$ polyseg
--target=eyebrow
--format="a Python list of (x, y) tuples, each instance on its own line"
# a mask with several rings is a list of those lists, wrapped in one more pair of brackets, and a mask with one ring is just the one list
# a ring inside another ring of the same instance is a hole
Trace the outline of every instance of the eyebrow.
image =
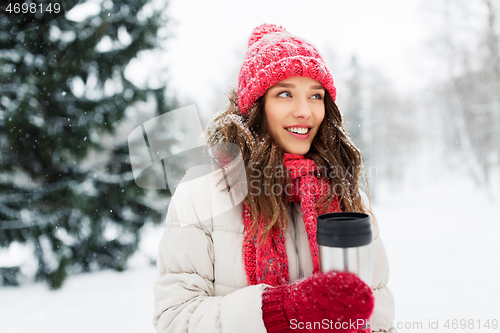
[[(287, 88), (295, 88), (297, 87), (293, 84), (285, 83), (278, 83), (271, 88), (274, 88), (280, 87)], [(319, 89), (324, 90), (324, 87), (321, 85), (312, 85), (314, 86), (310, 86), (309, 89)]]

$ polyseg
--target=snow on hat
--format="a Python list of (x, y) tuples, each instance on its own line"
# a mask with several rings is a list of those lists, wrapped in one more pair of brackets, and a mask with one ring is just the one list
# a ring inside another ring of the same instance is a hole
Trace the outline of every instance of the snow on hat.
[(248, 49), (242, 66), (240, 70), (238, 82), (238, 105), (242, 114), (247, 115), (253, 104), (271, 87), (280, 81), (296, 76), (310, 77), (320, 82), (335, 101), (336, 97), (336, 90), (332, 76), (323, 59), (315, 47), (308, 42), (287, 32), (283, 27), (272, 24), (262, 24), (254, 29), (248, 43)]

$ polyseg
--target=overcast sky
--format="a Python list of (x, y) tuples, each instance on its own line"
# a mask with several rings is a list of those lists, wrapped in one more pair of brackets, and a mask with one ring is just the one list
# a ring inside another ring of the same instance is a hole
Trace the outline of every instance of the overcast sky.
[[(423, 0), (289, 0), (285, 1), (269, 0), (237, 1), (231, 0), (170, 0), (168, 6), (169, 22), (167, 26), (169, 35), (165, 52), (146, 55), (131, 63), (126, 71), (127, 78), (140, 86), (155, 86), (154, 76), (163, 75), (169, 82), (169, 93), (173, 94), (185, 104), (190, 100), (196, 103), (199, 110), (214, 113), (213, 109), (224, 96), (224, 91), (236, 85), (238, 72), (247, 47), (248, 38), (255, 27), (263, 23), (272, 23), (283, 26), (291, 33), (307, 40), (317, 47), (333, 71), (334, 80), (342, 77), (348, 69), (350, 58), (355, 54), (363, 68), (376, 68), (391, 80), (397, 89), (413, 91), (423, 84), (432, 73), (426, 43), (432, 35), (432, 28), (429, 22), (429, 7), (434, 3)], [(74, 19), (99, 12), (98, 0), (88, 0), (73, 9), (68, 16)], [(165, 0), (153, 0), (163, 6)], [(343, 97), (340, 89), (339, 98)]]

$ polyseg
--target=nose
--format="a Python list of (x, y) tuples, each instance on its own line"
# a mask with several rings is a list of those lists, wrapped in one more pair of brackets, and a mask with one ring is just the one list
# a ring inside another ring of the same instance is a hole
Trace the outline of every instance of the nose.
[(296, 102), (294, 106), (294, 110), (292, 114), (295, 118), (301, 118), (308, 119), (312, 114), (307, 98), (303, 97), (301, 98), (296, 98), (295, 100)]

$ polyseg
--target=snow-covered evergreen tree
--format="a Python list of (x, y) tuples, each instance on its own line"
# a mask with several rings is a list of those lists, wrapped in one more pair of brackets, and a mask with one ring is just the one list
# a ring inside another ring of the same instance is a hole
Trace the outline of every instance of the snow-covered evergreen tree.
[(37, 278), (48, 281), (52, 288), (60, 287), (68, 273), (74, 271), (89, 271), (95, 268), (125, 269), (128, 257), (138, 248), (139, 230), (148, 220), (159, 221), (159, 212), (153, 209), (145, 198), (146, 192), (135, 184), (129, 160), (126, 139), (120, 144), (105, 145), (104, 134), (111, 135), (124, 116), (125, 109), (138, 101), (147, 99), (148, 94), (156, 95), (158, 115), (170, 109), (165, 103), (164, 87), (155, 90), (138, 88), (124, 77), (125, 66), (142, 51), (159, 47), (158, 31), (166, 24), (165, 3), (132, 0), (96, 1), (101, 10), (78, 23), (63, 16), (42, 25), (16, 33), (6, 32), (8, 22), (0, 20), (0, 49), (0, 247), (8, 247), (13, 241), (33, 243), (38, 264)]

